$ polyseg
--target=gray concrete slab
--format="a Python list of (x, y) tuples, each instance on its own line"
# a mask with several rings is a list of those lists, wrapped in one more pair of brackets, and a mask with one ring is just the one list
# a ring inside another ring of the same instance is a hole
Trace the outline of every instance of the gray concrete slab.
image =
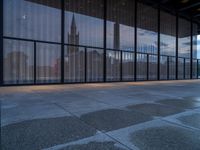
[(166, 121), (172, 122), (178, 124), (182, 126), (185, 126), (189, 128), (199, 129), (200, 131), (200, 110), (199, 112), (195, 110), (190, 110), (192, 111), (188, 111), (181, 113), (177, 114), (167, 117), (163, 118), (163, 120), (168, 120)]
[(185, 109), (189, 109), (197, 107), (200, 107), (200, 101), (192, 99), (188, 99), (190, 98), (186, 99), (165, 99), (157, 101), (157, 103), (165, 104), (170, 106), (179, 107)]
[(40, 149), (48, 147), (51, 147), (58, 144), (62, 144), (71, 141), (91, 136), (96, 134), (96, 130), (81, 122), (81, 121), (74, 117), (56, 117), (58, 118), (41, 119), (37, 119), (28, 121), (24, 121), (22, 122), (4, 126), (1, 129), (1, 140), (2, 138), (1, 145), (2, 143), (1, 148), (4, 150), (33, 150)]
[[(109, 83), (101, 84), (78, 84), (35, 86), (5, 87), (0, 87), (1, 115), (1, 127), (2, 131), (1, 136), (3, 143), (2, 149), (9, 149), (14, 150), (50, 148), (57, 149), (93, 149), (111, 149), (116, 150), (127, 149), (131, 150), (146, 149), (154, 150), (161, 145), (157, 143), (162, 143), (164, 149), (169, 146), (173, 146), (169, 143), (175, 144), (175, 148), (186, 148), (195, 150), (199, 148), (196, 143), (199, 143), (199, 115), (200, 111), (199, 100), (200, 95), (199, 91), (200, 87), (200, 80), (182, 81), (169, 81), (137, 82)], [(180, 141), (180, 138), (187, 142)], [(181, 112), (183, 108), (184, 112)]]
[(138, 149), (143, 150), (148, 150), (146, 149), (153, 150), (180, 150), (178, 149), (185, 150), (199, 150), (200, 148), (200, 144), (199, 146), (200, 140), (200, 132), (197, 130), (193, 130), (172, 124), (159, 120), (154, 120), (152, 121), (151, 121), (136, 125), (121, 129), (114, 131), (108, 132), (107, 134), (112, 137), (124, 144), (133, 149), (137, 147)]
[(185, 110), (173, 107), (170, 107), (166, 105), (163, 105), (151, 103), (146, 103), (142, 104), (132, 105), (127, 107), (128, 109), (137, 111), (153, 116), (166, 116), (182, 112), (183, 111)]
[(130, 111), (121, 110), (117, 109), (108, 109), (106, 110), (98, 111), (86, 114), (81, 116), (80, 119), (84, 121), (86, 123), (102, 131), (109, 131), (114, 130), (136, 124), (147, 121), (152, 119), (151, 117), (142, 113)]
[(117, 141), (116, 141), (108, 136), (104, 134), (100, 133), (99, 133), (95, 135), (90, 137), (75, 141), (66, 143), (64, 144), (56, 145), (52, 147), (44, 149), (45, 150), (129, 150), (129, 148), (128, 148)]

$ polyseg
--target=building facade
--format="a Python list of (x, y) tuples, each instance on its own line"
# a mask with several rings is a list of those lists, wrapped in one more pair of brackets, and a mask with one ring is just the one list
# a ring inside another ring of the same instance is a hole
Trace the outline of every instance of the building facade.
[(171, 80), (196, 79), (200, 77), (200, 61), (197, 57), (197, 40), (199, 23), (172, 10), (170, 11), (157, 3), (150, 3), (140, 0), (56, 0), (1, 0), (1, 31), (0, 74), (0, 85), (6, 85), (43, 84), (99, 82), (130, 81), (161, 80)]

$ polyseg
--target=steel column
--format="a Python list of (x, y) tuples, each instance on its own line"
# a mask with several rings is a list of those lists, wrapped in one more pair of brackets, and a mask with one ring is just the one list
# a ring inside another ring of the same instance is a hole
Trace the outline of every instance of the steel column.
[(186, 69), (185, 63), (186, 65), (186, 61), (184, 57), (183, 67), (184, 65), (183, 72), (183, 79), (187, 78), (186, 77), (186, 70), (185, 67)]
[(65, 27), (65, 0), (61, 0), (61, 67), (60, 65), (61, 69), (61, 83), (64, 83), (64, 51), (65, 45), (64, 47), (65, 40), (64, 33), (65, 35), (65, 30), (64, 25)]
[(137, 81), (137, 0), (135, 0), (135, 19), (134, 17), (135, 21), (134, 19), (135, 23), (135, 34), (134, 39), (135, 41), (134, 42), (135, 46), (134, 49), (135, 47), (134, 52), (135, 50), (134, 57), (134, 80)]
[(122, 58), (123, 60), (123, 53), (121, 49), (120, 54), (120, 81), (124, 80), (123, 79), (122, 75), (123, 77), (123, 72), (122, 74), (123, 70), (123, 66), (122, 62), (123, 64)]
[(103, 63), (104, 61), (103, 66), (103, 81), (106, 82), (106, 73), (107, 75), (106, 68), (106, 53), (107, 43), (106, 45), (107, 41), (107, 35), (106, 37), (107, 31), (107, 0), (104, 0), (104, 5), (103, 9), (104, 13), (104, 53), (103, 54), (104, 56)]
[(190, 49), (190, 79), (192, 79), (193, 73), (193, 23), (191, 19), (191, 33), (190, 37), (191, 35)]
[(167, 80), (169, 80), (169, 56), (167, 56)]
[(147, 80), (149, 80), (149, 54), (147, 54)]
[(3, 0), (1, 0), (0, 3), (0, 86), (3, 85)]
[(158, 48), (158, 53), (157, 56), (158, 54), (157, 59), (158, 59), (157, 62), (157, 80), (160, 80), (160, 5), (159, 3), (158, 12), (158, 46), (157, 44)]
[(34, 84), (36, 84), (36, 74), (37, 76), (36, 71), (37, 71), (36, 68), (36, 64), (37, 66), (36, 61), (36, 42), (34, 40)]
[(178, 80), (178, 24), (179, 26), (178, 19), (178, 13), (176, 13), (176, 80)]
[(85, 60), (84, 58), (85, 62), (85, 69), (84, 67), (85, 71), (85, 82), (87, 82), (87, 48), (85, 46)]

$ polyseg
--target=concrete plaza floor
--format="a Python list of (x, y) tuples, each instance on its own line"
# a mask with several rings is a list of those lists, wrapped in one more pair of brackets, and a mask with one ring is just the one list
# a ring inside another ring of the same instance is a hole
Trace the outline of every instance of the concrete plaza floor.
[(53, 150), (200, 150), (200, 80), (186, 80), (182, 81), (168, 81), (136, 82), (112, 83), (88, 84), (55, 85), (41, 86), (27, 86), (5, 87), (0, 87), (1, 113), (1, 145), (2, 150), (36, 150), (40, 149)]

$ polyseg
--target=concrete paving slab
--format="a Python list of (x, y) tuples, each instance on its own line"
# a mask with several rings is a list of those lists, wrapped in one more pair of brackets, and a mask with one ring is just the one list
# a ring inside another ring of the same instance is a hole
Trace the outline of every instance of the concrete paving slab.
[(178, 124), (182, 125), (180, 126), (185, 126), (189, 128), (193, 128), (198, 129), (200, 130), (200, 112), (194, 110), (190, 110), (192, 111), (189, 111), (181, 113), (171, 116), (163, 118), (163, 119), (168, 121), (171, 122)]
[(97, 133), (99, 134), (90, 137), (75, 141), (63, 144), (52, 146), (54, 147), (47, 148), (43, 150), (128, 150), (130, 149), (114, 140), (106, 135), (101, 133)]
[(137, 111), (153, 116), (166, 116), (182, 112), (183, 111), (185, 110), (183, 110), (178, 108), (172, 107), (166, 106), (168, 105), (163, 105), (151, 103), (145, 103), (143, 104), (131, 105), (127, 107), (128, 109)]
[(148, 150), (146, 149), (153, 150), (180, 150), (178, 149), (185, 150), (199, 150), (200, 148), (200, 144), (199, 146), (200, 140), (200, 132), (197, 130), (193, 130), (172, 124), (159, 120), (154, 120), (152, 121), (151, 121), (136, 125), (121, 129), (114, 131), (108, 132), (107, 134), (124, 144), (133, 149), (136, 147), (141, 150)]
[(152, 119), (151, 117), (142, 113), (130, 111), (121, 110), (117, 109), (108, 109), (106, 110), (98, 111), (86, 114), (81, 116), (80, 119), (84, 121), (86, 123), (102, 131), (110, 131), (136, 124), (143, 122), (148, 121)]
[(156, 102), (158, 103), (165, 104), (170, 106), (179, 107), (185, 109), (189, 109), (193, 108), (200, 107), (200, 101), (192, 99), (163, 99), (165, 100), (160, 100)]
[(1, 140), (2, 138), (1, 144), (2, 150), (33, 150), (40, 149), (48, 147), (52, 147), (52, 146), (76, 140), (91, 136), (96, 134), (96, 130), (90, 127), (82, 122), (76, 118), (72, 117), (57, 117), (59, 118), (39, 119), (31, 120), (4, 126), (1, 129)]
[(42, 118), (52, 118), (66, 116), (70, 116), (70, 114), (65, 111), (57, 106), (53, 104), (49, 103), (49, 104), (31, 104), (18, 105), (14, 103), (15, 104), (11, 104), (7, 105), (2, 104), (1, 109), (1, 126), (4, 126), (10, 124), (27, 120), (37, 119)]

